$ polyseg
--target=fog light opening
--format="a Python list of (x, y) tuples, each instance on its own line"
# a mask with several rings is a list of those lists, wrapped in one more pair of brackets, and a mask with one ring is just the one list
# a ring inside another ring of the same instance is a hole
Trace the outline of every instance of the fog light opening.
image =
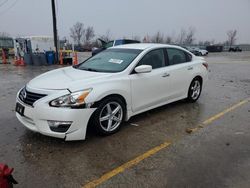
[(62, 133), (65, 133), (70, 127), (72, 123), (72, 121), (55, 121), (49, 120), (47, 121), (51, 131)]

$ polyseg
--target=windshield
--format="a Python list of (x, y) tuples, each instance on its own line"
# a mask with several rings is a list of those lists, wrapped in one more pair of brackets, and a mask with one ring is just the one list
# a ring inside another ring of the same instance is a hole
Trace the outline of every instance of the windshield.
[(90, 58), (76, 67), (74, 67), (83, 70), (93, 71), (98, 72), (118, 72), (122, 71), (127, 68), (130, 64), (142, 51), (143, 50), (131, 49), (108, 49)]

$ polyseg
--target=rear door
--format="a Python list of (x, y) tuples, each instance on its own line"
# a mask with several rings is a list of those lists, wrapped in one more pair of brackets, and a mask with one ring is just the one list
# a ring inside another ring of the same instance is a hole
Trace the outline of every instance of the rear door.
[(186, 96), (187, 95), (189, 86), (193, 78), (194, 63), (192, 61), (192, 56), (188, 53), (178, 48), (167, 48), (168, 64), (168, 71), (170, 75), (169, 77), (170, 79), (170, 83), (169, 88), (170, 96), (172, 100), (182, 98)]
[(166, 71), (167, 67), (165, 62), (166, 58), (165, 49), (157, 49), (149, 52), (145, 55), (137, 65), (137, 66), (142, 65), (152, 65), (152, 71), (147, 73), (137, 73), (133, 72), (130, 76), (131, 83), (132, 99), (132, 106), (133, 112), (139, 112), (157, 105), (167, 100), (168, 92), (167, 94), (169, 83), (168, 74)]

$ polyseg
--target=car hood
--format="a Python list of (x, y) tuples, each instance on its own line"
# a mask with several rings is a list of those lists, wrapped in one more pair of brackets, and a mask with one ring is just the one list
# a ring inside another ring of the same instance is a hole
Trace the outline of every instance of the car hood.
[(94, 82), (96, 82), (101, 80), (105, 77), (109, 77), (110, 73), (93, 72), (89, 71), (82, 70), (76, 69), (72, 67), (67, 67), (65, 68), (61, 68), (47, 72), (33, 79), (28, 83), (28, 87), (33, 88), (39, 89), (58, 90), (65, 89), (69, 89), (72, 87), (76, 88), (79, 84), (79, 89), (83, 89), (85, 88), (80, 88), (89, 85)]

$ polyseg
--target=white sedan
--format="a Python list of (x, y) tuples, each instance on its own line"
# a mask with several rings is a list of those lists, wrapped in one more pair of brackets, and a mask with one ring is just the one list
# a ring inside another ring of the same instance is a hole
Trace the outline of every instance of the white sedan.
[(195, 47), (190, 47), (192, 48), (188, 48), (188, 50), (196, 55), (200, 56), (204, 56), (208, 55), (208, 51), (204, 49), (202, 49)]
[(19, 120), (24, 126), (33, 131), (46, 135), (69, 140), (84, 140), (86, 136), (86, 131), (88, 126), (94, 126), (97, 131), (104, 135), (109, 135), (118, 131), (123, 121), (128, 121), (132, 116), (146, 111), (178, 100), (185, 99), (191, 102), (195, 102), (199, 97), (202, 91), (202, 87), (207, 79), (208, 70), (208, 66), (203, 58), (194, 56), (192, 53), (180, 47), (176, 46), (156, 44), (130, 44), (110, 48), (102, 52), (78, 65), (64, 68), (60, 68), (43, 74), (33, 79), (29, 82), (18, 92), (16, 102), (16, 115)]

